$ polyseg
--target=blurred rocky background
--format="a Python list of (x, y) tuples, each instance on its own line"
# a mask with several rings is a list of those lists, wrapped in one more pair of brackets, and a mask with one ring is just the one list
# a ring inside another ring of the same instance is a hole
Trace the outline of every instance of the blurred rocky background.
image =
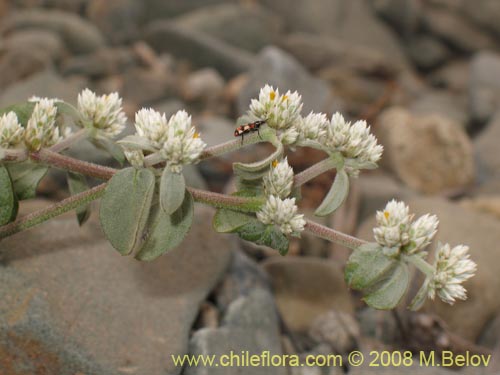
[[(500, 232), (500, 0), (491, 0), (101, 0), (0, 0), (0, 108), (34, 95), (57, 97), (74, 103), (81, 88), (89, 87), (99, 93), (120, 92), (130, 120), (137, 109), (148, 105), (169, 115), (182, 108), (189, 110), (206, 143), (214, 144), (231, 139), (235, 122), (264, 83), (301, 92), (305, 111), (342, 112), (350, 118), (366, 118), (385, 149), (381, 168), (353, 180), (349, 200), (323, 224), (371, 240), (375, 211), (392, 198), (405, 199), (414, 213), (436, 213), (441, 221), (438, 239), (452, 244), (467, 243), (480, 270), (467, 285), (469, 299), (450, 307), (439, 302), (426, 305), (422, 312), (413, 315), (403, 307), (395, 312), (373, 311), (345, 287), (342, 269), (350, 252), (343, 248), (306, 235), (293, 243), (288, 256), (214, 233), (210, 226), (212, 210), (198, 206), (194, 230), (178, 249), (149, 264), (120, 257), (103, 238), (95, 216), (81, 229), (70, 214), (1, 242), (0, 277), (0, 375), (179, 374), (281, 374), (285, 375), (392, 374), (395, 370), (358, 368), (175, 368), (170, 355), (270, 351), (275, 354), (347, 353), (351, 350), (453, 350), (457, 352), (496, 353), (500, 331), (500, 263), (498, 259)], [(190, 169), (189, 184), (218, 191), (230, 190), (231, 162), (256, 160), (270, 151), (264, 146), (255, 146)], [(40, 198), (22, 206), (24, 213), (67, 195), (61, 175), (53, 173), (40, 186)], [(311, 214), (332, 182), (333, 174), (324, 174), (304, 187), (302, 210)], [(297, 172), (323, 157), (320, 153), (301, 150), (288, 156)], [(71, 152), (78, 158), (109, 164), (107, 157), (83, 143)], [(488, 369), (461, 369), (466, 374), (500, 374), (495, 355)], [(411, 374), (451, 374), (451, 370), (417, 367), (403, 370)]]

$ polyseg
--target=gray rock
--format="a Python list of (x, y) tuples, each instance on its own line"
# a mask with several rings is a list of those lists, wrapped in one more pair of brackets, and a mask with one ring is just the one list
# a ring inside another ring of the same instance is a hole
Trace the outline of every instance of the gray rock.
[(360, 334), (360, 329), (359, 324), (353, 315), (343, 312), (332, 310), (317, 317), (313, 322), (309, 331), (309, 336), (317, 343), (327, 343), (335, 353), (347, 353), (355, 348), (356, 348), (356, 341)]
[[(465, 301), (459, 301), (452, 306), (441, 302), (437, 297), (435, 301), (428, 301), (422, 310), (435, 313), (443, 319), (451, 331), (464, 338), (475, 342), (489, 320), (500, 312), (500, 302), (497, 297), (500, 286), (498, 275), (500, 271), (496, 252), (491, 250), (497, 248), (500, 238), (500, 223), (494, 217), (436, 198), (414, 198), (407, 201), (411, 212), (418, 216), (429, 213), (437, 215), (440, 221), (438, 233), (430, 249), (435, 249), (438, 242), (449, 243), (453, 246), (464, 244), (470, 247), (471, 259), (478, 264), (478, 270), (475, 276), (464, 284), (469, 298)], [(372, 230), (375, 225), (375, 220), (373, 216), (364, 222), (357, 233), (359, 237), (369, 240), (373, 238)], [(403, 305), (408, 304), (420, 285), (415, 283)], [(474, 319), (469, 318), (474, 315)]]
[(182, 95), (184, 100), (189, 101), (203, 101), (206, 103), (211, 103), (216, 102), (221, 99), (225, 85), (225, 81), (217, 71), (211, 68), (204, 68), (190, 74), (182, 85)]
[(119, 256), (103, 238), (95, 218), (80, 229), (73, 215), (60, 217), (22, 234), (3, 240), (0, 247), (4, 257), (0, 271), (2, 298), (0, 302), (0, 349), (8, 356), (0, 355), (0, 368), (7, 369), (15, 363), (31, 373), (42, 372), (65, 375), (80, 373), (121, 374), (178, 374), (182, 370), (173, 364), (171, 354), (187, 354), (189, 334), (201, 303), (223, 274), (230, 260), (230, 245), (222, 236), (215, 234), (207, 223), (211, 220), (212, 209), (196, 208), (195, 221), (189, 235), (180, 247), (153, 262), (141, 262)]
[(157, 69), (151, 69), (139, 67), (135, 67), (127, 70), (124, 74), (124, 82), (122, 92), (123, 98), (134, 103), (139, 107), (152, 104), (157, 101), (174, 96), (176, 90), (174, 77), (171, 76), (168, 71)]
[(482, 123), (487, 122), (500, 106), (500, 55), (490, 52), (480, 52), (473, 57), (470, 67), (469, 96), (469, 104), (472, 118), (477, 122)]
[(432, 90), (424, 93), (414, 100), (409, 106), (409, 110), (416, 115), (423, 115), (438, 114), (451, 119), (460, 126), (465, 129), (468, 125), (469, 119), (467, 109), (467, 98), (462, 95), (459, 95), (451, 93), (447, 90)]
[(402, 32), (404, 36), (411, 36), (417, 31), (421, 18), (422, 4), (417, 0), (373, 0), (372, 4), (377, 13), (380, 15), (392, 25), (400, 32)]
[(487, 180), (500, 177), (500, 154), (498, 151), (498, 141), (500, 138), (500, 111), (491, 120), (486, 127), (474, 141), (475, 152), (478, 157), (478, 161), (480, 166), (479, 169), (482, 173), (480, 174), (482, 180)]
[(472, 144), (464, 130), (450, 118), (438, 114), (416, 116), (401, 108), (393, 107), (384, 111), (379, 118), (375, 130), (380, 143), (384, 145), (384, 153), (382, 159), (382, 163), (407, 185), (414, 189), (428, 194), (443, 193), (453, 193), (468, 186), (474, 181), (475, 173)]
[(451, 51), (441, 42), (433, 37), (425, 36), (419, 36), (410, 40), (407, 47), (409, 57), (418, 68), (425, 70), (432, 69), (444, 63), (451, 55)]
[(86, 82), (80, 78), (72, 79), (64, 79), (51, 70), (47, 70), (33, 75), (26, 79), (13, 84), (0, 95), (0, 108), (5, 106), (25, 101), (34, 95), (44, 97), (55, 97), (72, 103), (76, 103), (78, 93), (86, 86)]
[(469, 60), (454, 60), (433, 72), (429, 78), (431, 84), (436, 87), (442, 88), (461, 93), (466, 93), (469, 85), (470, 67)]
[(280, 38), (283, 31), (283, 21), (276, 15), (256, 4), (248, 4), (228, 3), (203, 7), (182, 15), (174, 20), (176, 24), (187, 29), (195, 30), (199, 32), (207, 34), (223, 41), (235, 47), (241, 48), (255, 53), (265, 46), (276, 43)]
[(161, 113), (165, 113), (166, 117), (169, 118), (178, 111), (186, 108), (186, 104), (181, 101), (177, 99), (166, 99), (168, 100), (161, 101), (155, 104), (154, 108)]
[(359, 323), (361, 336), (369, 337), (380, 341), (387, 344), (391, 345), (401, 339), (401, 333), (398, 324), (392, 311), (377, 310), (367, 307), (358, 312), (357, 317)]
[(3, 41), (3, 47), (6, 50), (25, 50), (31, 52), (40, 51), (46, 54), (51, 61), (59, 61), (65, 52), (65, 47), (59, 35), (53, 31), (41, 29), (28, 29), (26, 30), (19, 30), (7, 36)]
[(161, 0), (144, 0), (142, 2), (146, 11), (146, 20), (152, 20), (166, 18), (171, 18), (196, 9), (205, 6), (228, 2), (227, 0), (171, 0), (167, 1)]
[[(196, 331), (190, 342), (190, 355), (215, 355), (219, 358), (230, 353), (237, 355), (245, 351), (251, 354), (260, 354), (268, 350), (271, 355), (282, 355), (278, 318), (274, 302), (270, 292), (262, 289), (255, 289), (248, 296), (240, 297), (230, 305), (221, 328), (207, 328)], [(196, 367), (185, 367), (184, 375), (202, 375), (235, 374), (235, 366), (227, 366), (207, 367), (200, 366)], [(286, 367), (250, 366), (238, 367), (238, 374), (244, 375), (257, 374), (271, 374), (286, 375)]]
[(4, 88), (20, 80), (28, 78), (38, 72), (40, 72), (52, 67), (52, 62), (49, 56), (39, 49), (32, 50), (28, 49), (16, 49), (10, 50), (3, 54), (0, 60), (0, 87)]
[(91, 0), (86, 10), (86, 14), (90, 21), (95, 24), (99, 28), (106, 40), (115, 45), (125, 43), (135, 39), (139, 34), (139, 29), (140, 25), (143, 21), (145, 9), (143, 1), (129, 0), (108, 0), (104, 1), (96, 0)]
[(287, 21), (287, 28), (294, 32), (311, 32), (334, 37), (352, 46), (357, 45), (366, 46), (376, 49), (401, 64), (406, 66), (406, 59), (396, 38), (384, 23), (376, 17), (368, 1), (360, 0), (311, 0), (307, 1), (297, 0), (263, 0), (265, 5), (279, 14)]
[(500, 37), (500, 25), (498, 21), (500, 18), (500, 3), (495, 0), (477, 0), (473, 2), (467, 1), (460, 2), (463, 6), (464, 13), (480, 26), (490, 30)]
[(215, 68), (226, 78), (236, 75), (249, 69), (253, 60), (253, 55), (246, 51), (228, 44), (214, 37), (208, 35), (202, 32), (179, 27), (176, 23), (168, 20), (160, 20), (152, 23), (145, 27), (144, 38), (157, 52), (167, 52), (177, 57), (187, 59), (193, 64), (198, 67), (205, 67), (210, 66)]
[(248, 109), (251, 99), (257, 97), (260, 89), (267, 83), (276, 87), (282, 92), (289, 90), (296, 90), (301, 94), (304, 105), (303, 111), (307, 113), (312, 110), (319, 111), (326, 111), (330, 105), (331, 95), (328, 85), (320, 80), (315, 78), (300, 65), (300, 63), (287, 53), (275, 47), (266, 47), (258, 56), (255, 60), (255, 64), (249, 72), (249, 78), (246, 85), (240, 93), (237, 101), (238, 113), (245, 113)]
[(343, 271), (337, 263), (323, 259), (308, 257), (291, 257), (283, 258), (273, 257), (263, 262), (263, 267), (269, 274), (279, 310), (287, 327), (294, 332), (307, 332), (314, 320), (319, 316), (333, 309), (350, 314), (353, 314), (353, 307), (349, 293), (344, 281)]
[(29, 29), (44, 29), (52, 31), (58, 34), (65, 43), (68, 50), (76, 54), (85, 53), (89, 53), (101, 47), (105, 44), (101, 34), (95, 25), (72, 13), (56, 10), (32, 9), (15, 12), (5, 23), (3, 32), (11, 32), (16, 30)]
[(460, 14), (441, 9), (432, 9), (428, 8), (424, 13), (424, 27), (430, 32), (456, 48), (464, 52), (472, 52), (477, 51), (495, 46), (495, 41), (487, 34), (483, 32), (473, 24), (469, 22), (463, 17)]
[(88, 4), (90, 0), (43, 0), (43, 4), (50, 8), (54, 8), (72, 12), (76, 13), (80, 13)]

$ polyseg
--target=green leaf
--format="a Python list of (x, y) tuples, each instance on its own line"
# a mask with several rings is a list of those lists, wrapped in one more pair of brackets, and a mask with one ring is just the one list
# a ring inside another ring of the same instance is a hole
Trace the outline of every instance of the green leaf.
[(124, 255), (130, 254), (141, 240), (142, 236), (149, 214), (153, 196), (155, 184), (155, 177), (153, 171), (146, 169), (138, 169), (130, 167), (119, 171), (113, 176), (109, 182), (102, 200), (100, 210), (100, 219), (101, 225), (106, 236), (114, 248)]
[[(80, 174), (72, 172), (68, 172), (67, 177), (68, 187), (71, 195), (75, 195), (79, 193), (83, 192), (89, 189), (89, 187), (85, 177)], [(85, 204), (75, 209), (76, 213), (78, 222), (80, 226), (86, 222), (90, 216), (90, 204)]]
[(190, 193), (186, 192), (184, 200), (179, 208), (171, 215), (167, 215), (157, 204), (153, 209), (146, 234), (146, 238), (145, 242), (135, 257), (136, 259), (146, 261), (152, 260), (156, 258), (179, 245), (183, 240), (187, 234), (192, 224), (194, 213), (194, 202)]
[(24, 103), (14, 104), (0, 110), (0, 116), (12, 111), (16, 113), (19, 123), (25, 127), (32, 114), (35, 104), (36, 103), (30, 102), (26, 102)]
[(18, 199), (21, 200), (33, 198), (36, 196), (36, 190), (41, 180), (46, 174), (48, 170), (48, 167), (28, 161), (25, 161), (20, 163), (11, 163), (6, 166), (9, 172), (14, 190)]
[(11, 179), (7, 169), (3, 166), (0, 165), (0, 225), (4, 225), (8, 223), (14, 219), (17, 214), (17, 200), (13, 190)]
[(387, 276), (399, 262), (392, 258), (387, 257), (383, 252), (383, 249), (377, 243), (368, 243), (357, 248), (351, 255), (346, 265), (345, 272), (345, 280), (348, 286), (357, 290), (364, 290), (371, 287)]
[(273, 161), (281, 159), (284, 151), (284, 147), (280, 142), (275, 143), (276, 149), (273, 153), (263, 160), (252, 163), (241, 163), (239, 162), (233, 163), (233, 169), (235, 173), (244, 177), (241, 173), (249, 172), (254, 173), (262, 172), (267, 170)]
[(273, 225), (266, 225), (260, 222), (253, 216), (250, 221), (237, 229), (236, 231), (242, 239), (261, 245), (267, 246), (272, 248), (278, 250), (281, 255), (286, 255), (289, 247), (289, 240), (278, 228)]
[(239, 176), (236, 176), (236, 187), (238, 192), (242, 192), (249, 196), (259, 196), (263, 195), (263, 191), (262, 178), (253, 180), (249, 179), (245, 179)]
[(320, 216), (325, 216), (330, 214), (336, 210), (340, 207), (347, 197), (349, 190), (349, 178), (345, 170), (346, 169), (338, 169), (334, 182), (326, 196), (320, 205), (315, 212), (315, 215)]
[(160, 183), (160, 196), (159, 194), (160, 207), (169, 215), (175, 212), (180, 206), (183, 203), (186, 189), (184, 176), (180, 173), (176, 173), (171, 171), (169, 167), (165, 167), (161, 176)]
[(125, 156), (121, 147), (117, 144), (111, 140), (106, 138), (91, 138), (91, 142), (98, 148), (106, 151), (116, 160), (122, 165), (125, 161)]
[(244, 213), (231, 210), (227, 209), (218, 209), (215, 214), (212, 222), (214, 230), (220, 233), (229, 233), (233, 232), (237, 230), (243, 226), (255, 220), (255, 216)]
[(405, 294), (408, 288), (410, 281), (410, 275), (408, 267), (404, 262), (398, 262), (397, 266), (396, 266), (390, 276), (383, 281), (379, 286), (364, 297), (363, 300), (370, 306), (377, 309), (381, 309), (385, 310), (392, 309), (398, 305)]

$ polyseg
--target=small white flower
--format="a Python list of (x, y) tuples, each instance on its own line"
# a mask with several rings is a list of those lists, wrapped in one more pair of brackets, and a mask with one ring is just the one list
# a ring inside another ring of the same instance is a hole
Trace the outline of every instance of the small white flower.
[(446, 303), (453, 304), (457, 298), (463, 300), (467, 299), (466, 291), (462, 284), (474, 275), (477, 269), (477, 264), (469, 259), (468, 251), (470, 247), (463, 245), (458, 245), (451, 249), (449, 244), (441, 245), (437, 252), (436, 259), (434, 264), (435, 272), (428, 285), (428, 294), (429, 298), (434, 299), (436, 294)]
[(144, 156), (143, 151), (139, 150), (130, 150), (124, 149), (124, 154), (126, 158), (133, 167), (140, 168), (144, 166)]
[(0, 148), (10, 148), (14, 147), (18, 145), (22, 142), (24, 134), (24, 129), (18, 120), (16, 113), (12, 111), (0, 116)]
[(404, 204), (404, 202), (398, 202), (394, 200), (390, 200), (383, 211), (377, 211), (376, 215), (377, 227), (373, 230), (376, 240), (380, 245), (388, 247), (403, 246), (409, 243), (409, 225), (412, 218), (409, 213), (409, 207)]
[[(57, 143), (63, 138), (60, 134), (61, 130), (56, 124), (57, 109), (52, 99), (42, 98), (36, 103), (31, 116), (27, 123), (25, 131), (25, 143), (28, 148), (33, 151), (37, 151), (44, 147), (49, 147)], [(64, 127), (62, 133), (66, 136), (67, 132)]]
[(272, 166), (268, 174), (264, 178), (264, 188), (266, 195), (273, 195), (281, 198), (285, 198), (290, 195), (292, 188), (294, 175), (293, 170), (288, 163), (287, 158), (286, 158), (279, 162), (275, 161)]
[(291, 145), (295, 143), (297, 141), (299, 134), (295, 127), (291, 127), (289, 128), (284, 130), (279, 133), (278, 138), (279, 140), (282, 144), (287, 145)]
[(270, 195), (262, 209), (257, 213), (257, 217), (260, 222), (268, 225), (273, 224), (278, 226), (282, 233), (295, 236), (299, 236), (304, 229), (305, 224), (304, 215), (297, 213), (298, 209), (295, 203), (295, 198), (288, 198), (283, 200), (276, 196)]
[(167, 164), (173, 172), (180, 172), (183, 165), (197, 163), (202, 152), (207, 145), (199, 138), (199, 133), (197, 133), (191, 123), (191, 117), (185, 110), (180, 110), (169, 119), (167, 127), (167, 134), (166, 139), (162, 146), (161, 154), (167, 162)]
[(135, 125), (136, 131), (139, 136), (144, 137), (149, 140), (154, 147), (161, 148), (167, 137), (167, 126), (168, 122), (165, 115), (158, 112), (150, 108), (149, 109), (143, 108), (136, 113), (135, 118)]
[(414, 244), (415, 248), (411, 252), (424, 248), (430, 244), (433, 238), (437, 232), (437, 229), (439, 222), (436, 216), (427, 214), (420, 217), (414, 222), (411, 224), (410, 231), (410, 241)]
[(311, 112), (310, 114), (303, 118), (297, 124), (297, 128), (299, 135), (298, 140), (301, 141), (309, 140), (318, 142), (325, 137), (327, 128), (329, 123), (327, 118), (325, 114), (321, 113), (317, 113)]
[(77, 107), (84, 121), (89, 122), (99, 131), (99, 135), (109, 138), (113, 138), (122, 132), (125, 127), (126, 117), (122, 109), (122, 100), (116, 92), (108, 95), (97, 96), (95, 93), (88, 89), (84, 89), (78, 96), (78, 103)]
[(357, 121), (353, 124), (346, 121), (340, 113), (335, 113), (326, 129), (327, 133), (324, 145), (332, 151), (339, 151), (347, 158), (357, 159), (362, 162), (376, 163), (381, 158), (383, 147), (377, 144), (377, 140), (374, 135), (370, 133), (370, 128), (364, 120)]
[(285, 95), (280, 95), (279, 90), (275, 89), (271, 86), (266, 84), (265, 87), (260, 90), (259, 99), (252, 99), (250, 106), (250, 115), (255, 118), (263, 120), (272, 128), (277, 129), (287, 129), (296, 124), (300, 119), (300, 114), (303, 106), (301, 96), (296, 92), (287, 91)]

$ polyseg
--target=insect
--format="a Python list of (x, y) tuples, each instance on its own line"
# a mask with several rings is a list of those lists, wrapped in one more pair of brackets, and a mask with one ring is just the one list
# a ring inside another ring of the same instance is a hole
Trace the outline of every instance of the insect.
[(248, 133), (257, 131), (260, 138), (260, 134), (259, 129), (261, 125), (265, 124), (267, 120), (259, 120), (252, 123), (249, 123), (242, 125), (235, 129), (234, 134), (235, 137), (241, 136), (242, 138), (241, 144), (243, 144), (244, 136), (244, 135)]

